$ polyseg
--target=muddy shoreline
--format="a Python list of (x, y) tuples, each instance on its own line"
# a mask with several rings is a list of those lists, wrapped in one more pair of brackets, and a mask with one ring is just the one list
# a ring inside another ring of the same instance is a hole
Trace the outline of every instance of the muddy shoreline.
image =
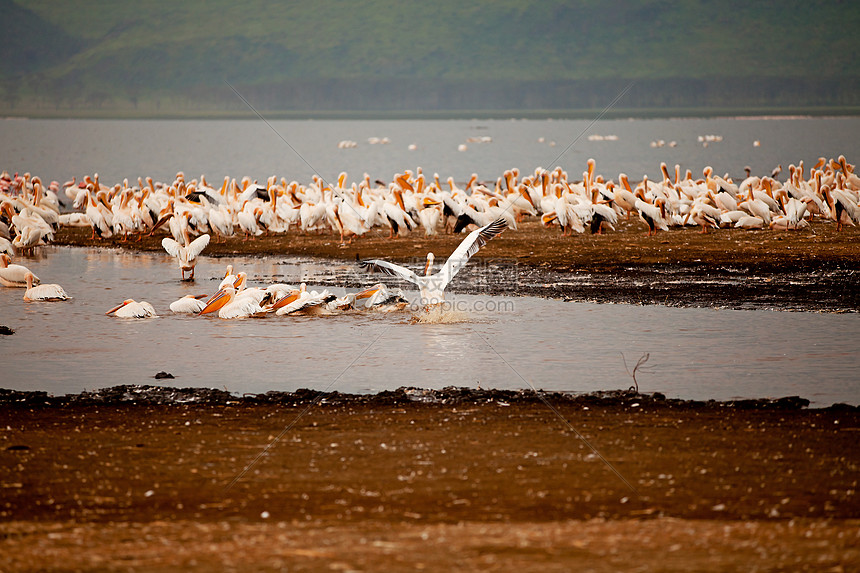
[[(539, 404), (549, 400), (577, 407), (598, 406), (602, 407), (629, 406), (634, 403), (638, 406), (688, 410), (706, 409), (777, 410), (791, 411), (807, 408), (811, 401), (798, 396), (720, 401), (670, 398), (659, 392), (643, 394), (632, 389), (575, 393), (524, 389), (512, 390), (453, 387), (434, 389), (407, 387), (370, 394), (356, 394), (310, 389), (299, 389), (293, 392), (273, 391), (255, 394), (247, 393), (240, 395), (216, 388), (180, 387), (166, 385), (121, 385), (59, 396), (55, 396), (44, 391), (23, 391), (0, 388), (0, 407), (47, 408), (62, 408), (71, 406), (164, 405), (239, 405), (250, 406), (268, 404), (294, 407), (320, 404), (329, 405), (393, 406), (406, 404), (473, 405), (495, 402), (505, 404)], [(860, 406), (837, 403), (823, 409), (860, 412)], [(162, 372), (153, 378), (173, 377)]]
[(571, 397), (548, 392), (545, 402), (532, 393), (453, 388), (428, 392), (408, 388), (372, 396), (324, 395), (311, 391), (238, 397), (212, 390), (122, 386), (64, 398), (35, 393), (3, 393), (0, 408), (0, 569), (6, 571), (71, 570), (355, 570), (362, 571), (451, 570), (595, 571), (784, 570), (852, 570), (860, 566), (860, 501), (858, 497), (860, 410), (843, 406), (809, 410), (801, 398), (728, 403), (680, 401), (622, 391)]
[[(693, 228), (676, 229), (646, 238), (638, 221), (630, 219), (608, 234), (561, 237), (557, 230), (543, 228), (537, 221), (525, 221), (518, 230), (509, 230), (485, 246), (457, 278), (451, 288), (459, 293), (538, 296), (584, 302), (606, 302), (684, 306), (844, 312), (860, 312), (860, 229), (849, 227), (837, 233), (833, 224), (817, 220), (805, 231), (787, 231), (721, 229), (702, 236)], [(335, 235), (304, 235), (294, 232), (247, 241), (235, 236), (224, 243), (211, 242), (203, 254), (210, 256), (257, 255), (315, 257), (339, 261), (356, 271), (333, 277), (325, 286), (359, 287), (382, 279), (378, 276), (362, 276), (357, 270), (356, 259), (379, 258), (420, 266), (428, 250), (442, 258), (454, 250), (462, 237), (442, 235), (430, 238), (416, 235), (390, 240), (382, 231), (374, 231), (346, 246), (340, 245)], [(116, 238), (103, 241), (90, 239), (89, 229), (63, 228), (58, 234), (54, 244), (161, 252), (160, 236), (124, 242)]]

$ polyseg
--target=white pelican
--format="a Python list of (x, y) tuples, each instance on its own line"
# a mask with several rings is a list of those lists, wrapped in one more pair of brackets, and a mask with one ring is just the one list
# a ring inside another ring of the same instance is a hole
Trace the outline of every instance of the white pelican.
[[(0, 284), (7, 287), (26, 287), (27, 283), (26, 274), (32, 272), (24, 266), (15, 264), (11, 264), (11, 258), (4, 253), (0, 255)], [(33, 275), (33, 284), (37, 285), (41, 282), (39, 278)]]
[(437, 235), (437, 230), (438, 224), (442, 216), (442, 202), (426, 196), (421, 203), (422, 209), (418, 212), (419, 220), (425, 231), (425, 236), (433, 236)]
[(18, 233), (12, 241), (12, 247), (22, 253), (26, 253), (31, 251), (38, 246), (42, 246), (47, 244), (45, 240), (46, 236), (50, 239), (46, 233), (44, 228), (33, 226), (16, 226)]
[(687, 217), (696, 224), (702, 227), (700, 234), (706, 234), (709, 227), (716, 229), (720, 227), (720, 216), (721, 214), (719, 209), (701, 201), (695, 201)]
[(840, 231), (845, 223), (855, 227), (855, 222), (860, 222), (860, 208), (852, 198), (850, 194), (843, 189), (838, 188), (831, 190), (826, 185), (822, 187), (822, 192), (830, 208), (832, 217), (837, 222), (836, 231)]
[(264, 314), (267, 311), (261, 307), (258, 300), (254, 297), (237, 295), (237, 291), (234, 286), (230, 285), (220, 290), (212, 298), (200, 312), (200, 315), (208, 314), (217, 310), (219, 317), (224, 319), (243, 318)]
[(235, 228), (233, 224), (232, 215), (227, 204), (221, 204), (216, 208), (209, 210), (209, 225), (212, 231), (226, 243), (227, 237), (232, 237), (235, 233)]
[(615, 204), (626, 212), (625, 220), (629, 220), (630, 214), (631, 212), (636, 210), (635, 204), (636, 198), (630, 187), (629, 181), (627, 175), (623, 173), (619, 174), (619, 179), (623, 188), (615, 191), (613, 200)]
[(332, 314), (340, 312), (344, 312), (354, 310), (354, 306), (356, 299), (356, 293), (348, 293), (342, 297), (338, 297), (325, 304), (325, 311)]
[(730, 225), (734, 225), (743, 219), (750, 216), (746, 211), (738, 210), (734, 210), (732, 211), (726, 211), (721, 213), (720, 218), (720, 224)]
[(444, 301), (444, 290), (457, 273), (464, 267), (470, 258), (488, 241), (502, 233), (507, 227), (505, 220), (500, 218), (471, 232), (460, 244), (447, 260), (440, 271), (435, 274), (431, 274), (434, 257), (433, 253), (428, 253), (424, 276), (420, 276), (411, 270), (399, 265), (378, 259), (362, 261), (361, 266), (372, 271), (380, 271), (393, 276), (397, 276), (414, 284), (419, 288), (421, 303), (426, 305), (439, 304)]
[(408, 303), (400, 289), (392, 290), (388, 289), (383, 283), (378, 283), (369, 288), (359, 292), (354, 295), (354, 305), (370, 310), (376, 310), (380, 312), (391, 312), (397, 310), (402, 310)]
[(759, 229), (764, 228), (765, 222), (762, 218), (755, 216), (745, 215), (736, 222), (734, 226), (735, 228), (754, 229)]
[(32, 272), (28, 271), (25, 275), (27, 289), (23, 297), (24, 301), (50, 301), (67, 300), (69, 297), (61, 286), (57, 284), (42, 284), (37, 286), (33, 286), (35, 277)]
[(244, 241), (247, 241), (249, 237), (253, 238), (264, 234), (264, 232), (259, 226), (259, 218), (263, 211), (261, 207), (255, 207), (253, 203), (245, 201), (242, 208), (237, 215), (238, 224), (245, 235)]
[(185, 246), (166, 236), (162, 241), (162, 245), (168, 254), (176, 258), (182, 273), (182, 281), (186, 280), (185, 275), (186, 272), (190, 271), (190, 276), (187, 280), (193, 280), (197, 257), (209, 243), (210, 237), (208, 234), (204, 234), (189, 242), (189, 238), (187, 234), (185, 236)]
[(105, 313), (106, 316), (114, 313), (116, 317), (123, 318), (146, 318), (158, 316), (155, 310), (151, 304), (145, 301), (138, 302), (132, 299), (127, 299), (120, 304)]
[(206, 298), (209, 295), (187, 295), (169, 304), (169, 307), (172, 312), (182, 314), (196, 314), (200, 312), (205, 308), (206, 304), (202, 299)]
[(617, 224), (617, 214), (615, 210), (607, 204), (603, 202), (599, 202), (592, 205), (592, 219), (590, 225), (591, 234), (603, 234), (603, 228), (606, 226), (613, 230), (615, 229), (614, 225)]
[(325, 310), (324, 305), (333, 301), (337, 298), (326, 289), (321, 292), (313, 291), (308, 292), (306, 289), (306, 284), (302, 283), (299, 290), (295, 290), (288, 296), (284, 297), (277, 302), (272, 308), (278, 316), (296, 313), (300, 311), (310, 312), (312, 309), (319, 310)]
[(286, 297), (290, 296), (297, 292), (297, 289), (292, 285), (281, 283), (276, 283), (266, 287), (264, 290), (264, 294), (260, 302), (261, 306), (269, 310), (273, 310), (274, 305), (275, 305)]
[(385, 201), (382, 206), (382, 212), (390, 229), (389, 238), (406, 234), (415, 229), (417, 225), (408, 213), (405, 208), (402, 192), (395, 183), (390, 183), (389, 188), (392, 199)]
[(302, 292), (305, 292), (306, 285), (302, 283), (300, 289), (293, 289), (288, 292), (275, 295), (275, 299), (268, 310), (274, 311), (278, 314), (284, 314), (290, 311), (285, 311), (281, 313), (277, 312), (283, 308), (297, 301), (302, 296)]
[(90, 227), (90, 221), (85, 213), (76, 213), (61, 214), (59, 217), (59, 223), (61, 226), (72, 227)]
[(232, 264), (228, 264), (224, 277), (219, 285), (218, 290), (222, 289), (226, 286), (231, 285), (238, 287), (235, 283), (238, 277), (232, 273), (234, 269)]
[(658, 229), (668, 231), (668, 226), (665, 220), (666, 213), (665, 202), (661, 199), (656, 199), (653, 204), (646, 201), (638, 197), (635, 202), (635, 207), (639, 212), (640, 219), (649, 226), (647, 236), (656, 235)]
[(91, 184), (87, 186), (87, 197), (88, 201), (86, 211), (85, 211), (92, 227), (92, 235), (91, 239), (95, 239), (97, 233), (100, 239), (112, 237), (113, 233), (112, 229), (113, 215), (110, 207), (106, 201), (106, 194), (95, 189)]

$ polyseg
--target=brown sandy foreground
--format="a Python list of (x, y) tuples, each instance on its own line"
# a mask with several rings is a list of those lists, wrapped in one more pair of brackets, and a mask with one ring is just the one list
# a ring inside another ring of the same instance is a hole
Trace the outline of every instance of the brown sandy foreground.
[[(833, 222), (814, 221), (807, 230), (793, 231), (720, 229), (701, 236), (696, 228), (674, 229), (646, 238), (644, 224), (633, 217), (605, 235), (578, 234), (563, 238), (557, 229), (545, 228), (535, 219), (524, 221), (517, 230), (509, 230), (485, 245), (449, 288), (458, 292), (542, 296), (580, 301), (782, 309), (839, 312), (860, 310), (860, 228), (848, 227), (837, 233)], [(246, 241), (239, 235), (221, 244), (213, 240), (203, 254), (225, 257), (225, 265), (231, 256), (276, 255), (318, 257), (354, 263), (357, 259), (380, 258), (412, 264), (413, 268), (420, 268), (428, 251), (434, 252), (439, 261), (446, 259), (465, 235), (412, 236), (387, 239), (387, 232), (376, 229), (348, 245), (341, 245), (337, 235), (289, 233)], [(144, 238), (93, 240), (89, 229), (64, 228), (57, 234), (57, 244), (162, 252), (161, 235)], [(499, 280), (470, 281), (470, 275), (484, 270)], [(341, 277), (336, 286), (354, 286), (347, 277)]]
[(860, 411), (849, 405), (810, 410), (800, 398), (722, 403), (681, 401), (624, 392), (578, 396), (488, 390), (398, 391), (369, 396), (321, 395), (311, 391), (238, 397), (214, 390), (180, 390), (165, 386), (116, 388), (56, 399), (41, 393), (0, 392), (0, 571), (268, 571), (412, 571), (416, 570), (541, 571), (860, 571), (860, 447)]

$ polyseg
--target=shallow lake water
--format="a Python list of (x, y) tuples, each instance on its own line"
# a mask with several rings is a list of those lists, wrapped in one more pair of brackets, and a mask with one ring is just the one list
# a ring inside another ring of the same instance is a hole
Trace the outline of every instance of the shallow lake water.
[[(218, 259), (204, 256), (198, 263), (195, 282), (181, 282), (175, 262), (166, 255), (111, 250), (48, 247), (38, 257), (19, 260), (47, 282), (60, 283), (73, 298), (65, 303), (24, 303), (22, 289), (0, 288), (0, 323), (16, 330), (14, 335), (0, 337), (0, 387), (44, 391), (59, 395), (121, 384), (158, 384), (222, 388), (241, 394), (307, 388), (355, 393), (375, 392), (406, 386), (440, 388), (448, 385), (506, 389), (529, 388), (581, 392), (626, 388), (631, 385), (622, 354), (631, 369), (641, 355), (650, 352), (650, 359), (636, 375), (642, 391), (694, 399), (760, 398), (799, 395), (822, 407), (837, 402), (860, 404), (860, 385), (857, 381), (856, 341), (860, 335), (860, 316), (774, 311), (745, 311), (608, 304), (567, 303), (551, 299), (456, 294), (458, 281), (452, 282), (450, 299), (461, 322), (449, 324), (412, 324), (410, 311), (390, 314), (350, 313), (319, 317), (271, 317), (230, 321), (211, 316), (193, 317), (171, 314), (167, 305), (186, 294), (214, 293), (228, 263), (249, 274), (249, 285), (264, 286), (272, 282), (308, 283), (308, 289), (330, 288), (336, 295), (345, 292), (329, 279), (334, 274), (361, 273), (349, 264), (280, 257)], [(126, 298), (151, 301), (161, 317), (142, 320), (110, 318), (103, 313)], [(176, 379), (157, 381), (152, 377), (161, 370), (173, 374)], [(417, 292), (406, 290), (407, 299), (416, 300)]]
[[(421, 166), (426, 174), (439, 173), (443, 181), (449, 176), (462, 183), (476, 172), (482, 180), (494, 181), (506, 169), (517, 168), (526, 173), (561, 165), (573, 180), (580, 179), (588, 158), (596, 159), (596, 172), (616, 181), (620, 171), (639, 181), (644, 174), (661, 180), (660, 161), (674, 168), (675, 163), (699, 176), (705, 166), (712, 166), (716, 174), (743, 177), (746, 165), (757, 175), (768, 175), (777, 165), (783, 165), (782, 181), (788, 176), (788, 165), (803, 160), (808, 168), (821, 156), (834, 158), (843, 153), (855, 162), (860, 117), (822, 118), (790, 118), (616, 119), (593, 122), (584, 120), (301, 120), (264, 122), (260, 120), (42, 120), (0, 119), (0, 168), (15, 172), (30, 172), (46, 181), (62, 181), (98, 172), (103, 183), (112, 185), (127, 177), (134, 184), (138, 177), (150, 176), (156, 181), (171, 181), (180, 170), (190, 179), (205, 174), (211, 184), (219, 185), (224, 176), (239, 178), (246, 176), (263, 181), (272, 175), (307, 184), (315, 172), (332, 182), (344, 170), (353, 182), (365, 174), (390, 182), (395, 173)], [(355, 141), (355, 148), (337, 148), (340, 141)], [(388, 144), (369, 144), (370, 138), (387, 139)]]

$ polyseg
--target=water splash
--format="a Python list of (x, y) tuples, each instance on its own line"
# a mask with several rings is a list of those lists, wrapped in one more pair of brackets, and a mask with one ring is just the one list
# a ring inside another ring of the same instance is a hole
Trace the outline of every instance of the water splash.
[(428, 309), (420, 311), (412, 316), (409, 323), (416, 324), (449, 324), (473, 322), (475, 317), (471, 313), (459, 310), (447, 308), (440, 306), (436, 306)]

